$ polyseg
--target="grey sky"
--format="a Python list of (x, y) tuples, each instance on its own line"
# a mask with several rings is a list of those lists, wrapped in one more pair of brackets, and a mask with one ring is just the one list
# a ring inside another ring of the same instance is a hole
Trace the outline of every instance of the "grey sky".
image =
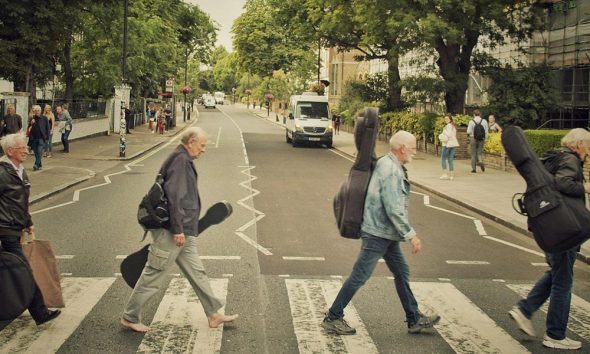
[(230, 31), (234, 20), (243, 12), (243, 7), (246, 1), (247, 0), (185, 0), (187, 3), (196, 4), (214, 20), (218, 24), (219, 30), (217, 34), (217, 45), (223, 45), (228, 51), (232, 51), (232, 40)]

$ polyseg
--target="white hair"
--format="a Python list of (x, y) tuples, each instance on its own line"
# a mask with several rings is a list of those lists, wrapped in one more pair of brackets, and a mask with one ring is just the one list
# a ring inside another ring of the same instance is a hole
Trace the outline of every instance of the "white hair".
[(14, 147), (20, 142), (26, 142), (25, 135), (21, 133), (16, 133), (14, 134), (10, 134), (5, 136), (0, 139), (0, 145), (5, 153), (7, 152), (9, 148), (13, 148)]
[(33, 105), (31, 109), (33, 112), (37, 111), (37, 110), (41, 112), (42, 110), (40, 105)]
[(403, 146), (407, 146), (412, 142), (416, 139), (415, 138), (414, 135), (406, 131), (402, 130), (396, 132), (391, 138), (389, 142), (391, 150), (397, 150)]
[(571, 148), (577, 148), (579, 143), (583, 142), (587, 144), (590, 143), (590, 132), (583, 128), (574, 128), (567, 133), (561, 140), (561, 146)]
[(182, 144), (188, 144), (191, 138), (194, 138), (197, 142), (201, 139), (208, 136), (207, 134), (202, 128), (198, 127), (189, 127), (189, 128), (185, 130), (181, 136), (181, 140)]

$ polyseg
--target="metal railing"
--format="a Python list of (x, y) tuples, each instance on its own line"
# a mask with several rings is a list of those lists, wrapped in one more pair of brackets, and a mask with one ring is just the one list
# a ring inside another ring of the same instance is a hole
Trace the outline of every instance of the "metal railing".
[[(99, 99), (76, 99), (70, 102), (67, 102), (67, 109), (73, 119), (79, 119), (95, 117), (100, 116), (104, 116), (106, 113), (106, 101)], [(53, 101), (53, 109), (58, 105), (66, 105), (65, 101), (61, 99), (57, 99)], [(45, 104), (52, 104), (52, 100), (37, 100), (37, 104), (43, 108)]]
[[(536, 128), (537, 130), (545, 128), (558, 129), (568, 129), (584, 127), (585, 128), (590, 128), (590, 123), (589, 119), (579, 118), (572, 119), (550, 119), (546, 121)], [(586, 122), (581, 124), (574, 124), (578, 122)]]

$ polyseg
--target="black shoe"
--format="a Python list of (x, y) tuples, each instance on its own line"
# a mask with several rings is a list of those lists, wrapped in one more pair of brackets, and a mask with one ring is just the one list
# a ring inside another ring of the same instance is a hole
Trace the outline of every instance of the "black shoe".
[(420, 314), (420, 318), (417, 322), (413, 324), (408, 326), (408, 332), (413, 334), (421, 332), (423, 329), (430, 328), (437, 324), (440, 320), (441, 318), (440, 316), (436, 314), (428, 316)]
[(476, 170), (474, 169), (470, 171), (472, 172), (470, 173), (476, 173)]
[(483, 163), (480, 165), (480, 167), (482, 172), (485, 172), (485, 167)]
[(57, 317), (61, 314), (61, 311), (59, 310), (47, 310), (47, 312), (41, 316), (41, 318), (35, 320), (37, 326), (41, 325), (56, 318)]

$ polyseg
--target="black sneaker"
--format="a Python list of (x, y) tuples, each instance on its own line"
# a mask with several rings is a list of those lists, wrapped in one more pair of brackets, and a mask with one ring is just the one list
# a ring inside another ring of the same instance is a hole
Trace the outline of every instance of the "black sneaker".
[(421, 315), (420, 319), (416, 322), (413, 324), (408, 326), (408, 332), (411, 333), (418, 333), (422, 331), (423, 329), (430, 328), (437, 324), (440, 320), (442, 318), (438, 315), (437, 314), (428, 316), (425, 315)]
[(471, 173), (476, 173), (476, 170), (471, 170)]
[(352, 328), (348, 324), (343, 318), (332, 320), (331, 321), (327, 315), (322, 322), (322, 326), (328, 333), (340, 335), (351, 335), (356, 334), (356, 329)]
[(35, 320), (37, 326), (41, 325), (54, 319), (60, 315), (62, 311), (58, 310), (47, 310), (47, 312), (41, 316), (41, 318)]
[(485, 167), (483, 163), (480, 165), (480, 167), (482, 172), (485, 172)]

